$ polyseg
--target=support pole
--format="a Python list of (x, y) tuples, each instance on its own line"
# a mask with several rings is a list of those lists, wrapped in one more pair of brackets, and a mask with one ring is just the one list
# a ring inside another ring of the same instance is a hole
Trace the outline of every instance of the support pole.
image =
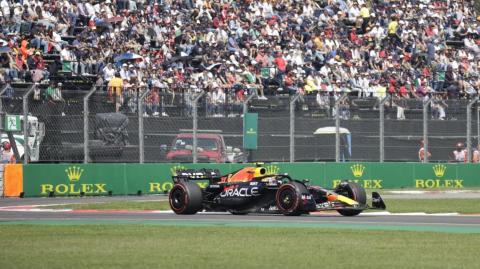
[(427, 163), (429, 162), (429, 152), (428, 147), (429, 149), (428, 132), (428, 107), (432, 101), (434, 99), (430, 98), (426, 100), (424, 100), (423, 105), (423, 132), (424, 152), (424, 162)]
[(243, 105), (243, 114), (246, 115), (244, 114), (248, 113), (248, 104), (254, 97), (258, 97), (256, 91), (253, 92), (253, 93), (246, 98), (246, 100), (244, 100)]
[(290, 131), (289, 135), (290, 141), (290, 149), (289, 147), (290, 153), (290, 158), (288, 162), (293, 163), (295, 159), (295, 143), (294, 139), (295, 133), (295, 104), (298, 99), (299, 99), (300, 95), (301, 94), (297, 93), (291, 98), (290, 105)]
[(24, 164), (28, 164), (29, 160), (29, 155), (30, 151), (29, 144), (29, 140), (28, 119), (28, 110), (29, 112), (28, 105), (29, 97), (36, 87), (35, 85), (32, 85), (23, 96), (23, 125), (24, 145), (24, 158), (23, 162)]
[(146, 89), (141, 95), (138, 99), (138, 119), (139, 123), (138, 127), (139, 143), (139, 163), (144, 163), (144, 117), (143, 119), (144, 108), (143, 103), (144, 105), (144, 100), (147, 95), (150, 91)]
[(198, 102), (200, 98), (205, 94), (202, 90), (197, 96), (193, 97), (192, 101), (193, 111), (193, 147), (192, 151), (193, 159), (193, 163), (197, 163), (198, 162), (197, 149), (197, 133), (198, 125), (197, 127), (198, 121)]
[(382, 99), (379, 105), (380, 118), (379, 127), (379, 140), (380, 146), (379, 144), (380, 156), (380, 162), (384, 162), (385, 157), (384, 142), (384, 116), (385, 118), (384, 113), (385, 104), (390, 98), (390, 96), (387, 96), (383, 99)]
[(345, 92), (335, 103), (335, 150), (335, 161), (338, 162), (340, 161), (340, 120), (339, 107), (340, 103), (344, 101), (347, 97), (347, 95)]
[(3, 123), (3, 119), (6, 113), (4, 113), (3, 108), (3, 95), (8, 88), (9, 86), (9, 84), (8, 84), (4, 86), (3, 86), (0, 91), (0, 130), (3, 130), (4, 128)]
[(96, 86), (95, 86), (90, 89), (90, 90), (85, 96), (83, 99), (84, 117), (84, 163), (88, 163), (90, 161), (89, 154), (89, 104), (88, 102), (91, 95), (97, 90)]
[(477, 96), (469, 102), (467, 106), (467, 142), (466, 140), (467, 148), (467, 163), (470, 163), (472, 158), (472, 133), (472, 108), (474, 104), (478, 102), (479, 97)]

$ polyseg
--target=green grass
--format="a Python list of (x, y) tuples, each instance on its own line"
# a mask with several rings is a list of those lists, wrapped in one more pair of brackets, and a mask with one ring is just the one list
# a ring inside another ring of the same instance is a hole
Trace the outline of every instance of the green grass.
[(480, 199), (417, 199), (413, 200), (403, 199), (389, 199), (384, 201), (387, 206), (387, 210), (392, 213), (413, 212), (440, 213), (447, 213), (456, 212), (466, 214), (471, 214), (480, 213)]
[(71, 209), (90, 210), (88, 209), (95, 210), (170, 210), (170, 207), (168, 201), (113, 201), (115, 202), (95, 203), (75, 204), (71, 204), (51, 206), (46, 206), (41, 208), (62, 209)]
[[(480, 213), (480, 199), (417, 199), (413, 200), (403, 199), (390, 199), (385, 201), (388, 211), (392, 213), (413, 212), (440, 213), (446, 213), (455, 212), (467, 214), (470, 213)], [(116, 201), (116, 202), (81, 204), (75, 204), (46, 207), (44, 208), (69, 209), (87, 209), (110, 210), (171, 210), (167, 201), (148, 201), (144, 202), (126, 201)]]
[(418, 232), (378, 231), (361, 231), (326, 229), (320, 229), (205, 227), (182, 227), (135, 225), (0, 225), (0, 240), (2, 247), (0, 254), (0, 268), (157, 268), (282, 268), (430, 268), (472, 268), (480, 265), (480, 255), (476, 255), (480, 244), (480, 234), (461, 234)]

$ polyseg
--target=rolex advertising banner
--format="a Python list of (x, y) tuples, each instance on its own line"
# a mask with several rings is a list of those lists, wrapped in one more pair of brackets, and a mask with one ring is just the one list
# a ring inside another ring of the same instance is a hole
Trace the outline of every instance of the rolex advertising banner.
[(60, 196), (93, 195), (108, 195), (110, 191), (113, 194), (127, 194), (125, 186), (124, 171), (126, 166), (123, 164), (90, 164), (86, 165), (80, 164), (37, 164), (35, 165), (26, 165), (23, 172), (24, 180), (24, 190), (25, 196), (48, 196), (52, 194)]
[(245, 113), (243, 119), (243, 148), (246, 149), (257, 149), (258, 133), (258, 114), (256, 113)]
[[(171, 177), (180, 169), (198, 169), (203, 168), (218, 169), (222, 175), (236, 171), (246, 166), (252, 166), (256, 164), (201, 164), (31, 164), (23, 166), (23, 190), (25, 197), (50, 196), (106, 195), (151, 194), (158, 194), (167, 193), (173, 186)], [(308, 179), (311, 185), (318, 185), (328, 188), (333, 188), (342, 180), (350, 180), (358, 183), (367, 189), (396, 188), (413, 188), (424, 189), (443, 188), (458, 189), (474, 187), (480, 187), (480, 164), (431, 164), (409, 163), (369, 163), (361, 162), (339, 163), (318, 163), (269, 163), (263, 165), (269, 174), (288, 173), (292, 178), (301, 180)], [(203, 186), (209, 182), (203, 181), (197, 181), (199, 185)]]

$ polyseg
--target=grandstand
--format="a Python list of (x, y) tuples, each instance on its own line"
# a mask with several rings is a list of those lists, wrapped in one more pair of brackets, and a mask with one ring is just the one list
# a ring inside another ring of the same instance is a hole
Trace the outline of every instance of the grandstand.
[[(205, 92), (198, 105), (199, 129), (222, 130), (228, 145), (242, 148), (242, 114), (244, 101), (253, 94), (258, 94), (247, 105), (248, 111), (259, 113), (259, 150), (249, 152), (251, 161), (289, 161), (290, 116), (295, 120), (295, 161), (335, 160), (335, 140), (320, 138), (313, 134), (317, 128), (335, 126), (335, 115), (341, 117), (340, 124), (351, 132), (351, 160), (376, 161), (380, 159), (380, 101), (387, 96), (392, 98), (385, 104), (384, 134), (385, 161), (418, 161), (418, 152), (426, 124), (432, 161), (453, 161), (451, 154), (457, 142), (467, 143), (467, 125), (472, 131), (469, 137), (478, 139), (478, 102), (472, 106), (473, 118), (467, 123), (467, 105), (477, 98), (480, 84), (479, 70), (479, 27), (472, 1), (145, 1), (22, 1), (23, 6), (16, 1), (1, 0), (0, 81), (2, 85), (2, 114), (24, 114), (23, 97), (32, 87), (41, 94), (39, 99), (33, 93), (28, 96), (28, 112), (42, 120), (47, 125), (41, 161), (84, 161), (81, 144), (95, 139), (95, 115), (103, 113), (120, 113), (127, 116), (128, 142), (120, 156), (97, 156), (90, 161), (139, 162), (139, 132), (144, 133), (145, 162), (165, 162), (159, 145), (168, 144), (180, 129), (192, 129), (192, 96)], [(89, 140), (85, 142), (84, 99), (91, 89), (96, 89), (88, 99), (90, 122)], [(63, 104), (52, 103), (47, 94), (49, 90), (61, 89)], [(291, 97), (299, 94), (293, 116), (289, 109)], [(343, 95), (347, 96), (336, 110), (335, 103)], [(432, 99), (424, 116), (423, 103)]]

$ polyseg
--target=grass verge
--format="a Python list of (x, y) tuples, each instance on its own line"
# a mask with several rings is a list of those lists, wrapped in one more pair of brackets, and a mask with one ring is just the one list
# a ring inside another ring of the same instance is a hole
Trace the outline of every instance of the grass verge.
[[(413, 200), (403, 199), (390, 199), (385, 201), (388, 211), (392, 213), (417, 212), (436, 213), (446, 213), (455, 212), (467, 214), (471, 214), (480, 213), (480, 199), (417, 199)], [(103, 210), (171, 210), (167, 201), (144, 201), (140, 202), (130, 201), (116, 201), (114, 202), (101, 203), (81, 204), (59, 205), (60, 206), (42, 207), (42, 208), (65, 209), (79, 209), (86, 210), (90, 209)]]
[(378, 231), (361, 231), (326, 229), (255, 228), (217, 227), (182, 227), (139, 225), (0, 225), (0, 240), (3, 247), (0, 253), (0, 268), (194, 268), (312, 268), (327, 264), (330, 268), (472, 268), (480, 264), (480, 256), (475, 253), (480, 242), (480, 234), (459, 234), (420, 232)]
[(415, 199), (411, 200), (405, 199), (390, 199), (385, 201), (387, 206), (387, 210), (392, 213), (418, 212), (435, 213), (449, 213), (456, 212), (466, 214), (471, 214), (480, 213), (480, 199)]
[(170, 210), (169, 201), (113, 201), (115, 202), (93, 203), (71, 204), (51, 206), (46, 206), (41, 208), (58, 209), (67, 209), (90, 210)]

